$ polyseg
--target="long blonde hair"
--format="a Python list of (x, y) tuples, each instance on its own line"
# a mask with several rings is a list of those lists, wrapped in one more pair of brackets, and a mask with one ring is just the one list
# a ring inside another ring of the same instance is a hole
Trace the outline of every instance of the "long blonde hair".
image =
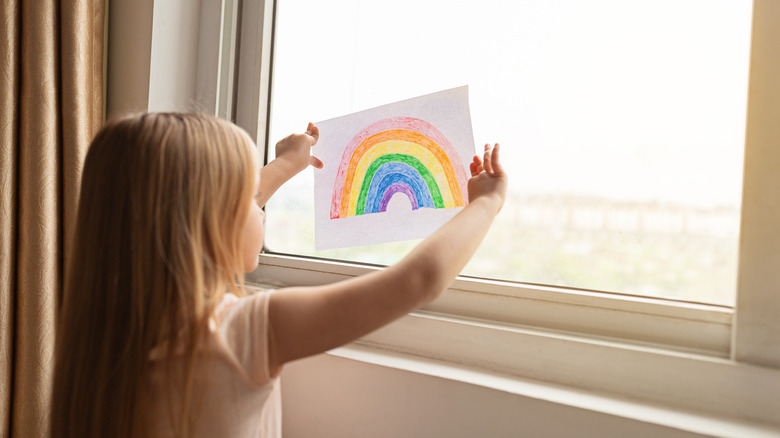
[[(243, 283), (240, 235), (254, 191), (256, 170), (249, 137), (236, 126), (208, 115), (163, 113), (142, 115), (108, 122), (94, 138), (84, 165), (77, 222), (71, 252), (66, 261), (65, 289), (58, 326), (51, 422), (52, 437), (119, 437), (131, 435), (137, 389), (147, 376), (149, 351), (155, 346), (169, 340), (169, 354), (174, 352), (177, 334), (186, 333), (178, 347), (185, 350), (188, 380), (191, 375), (196, 344), (206, 328), (215, 304), (226, 291)], [(188, 385), (183, 400), (186, 412)]]

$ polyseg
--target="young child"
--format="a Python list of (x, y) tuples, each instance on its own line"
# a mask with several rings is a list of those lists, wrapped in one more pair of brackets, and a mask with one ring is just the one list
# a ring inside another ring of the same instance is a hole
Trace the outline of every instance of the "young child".
[(263, 238), (263, 205), (284, 182), (309, 166), (323, 167), (309, 151), (318, 141), (319, 130), (310, 123), (306, 133), (289, 135), (276, 145), (276, 159), (261, 169), (259, 154), (248, 135), (234, 125), (211, 116), (169, 113), (141, 115), (107, 123), (93, 140), (84, 165), (79, 209), (73, 245), (67, 263), (65, 289), (58, 326), (51, 431), (53, 437), (171, 437), (175, 436), (230, 437), (281, 436), (279, 377), (284, 364), (344, 345), (435, 299), (450, 284), (476, 250), (505, 199), (507, 179), (498, 159), (498, 147), (485, 146), (484, 159), (474, 156), (468, 185), (469, 205), (395, 265), (364, 276), (325, 286), (289, 288), (243, 296), (243, 273), (255, 269)]

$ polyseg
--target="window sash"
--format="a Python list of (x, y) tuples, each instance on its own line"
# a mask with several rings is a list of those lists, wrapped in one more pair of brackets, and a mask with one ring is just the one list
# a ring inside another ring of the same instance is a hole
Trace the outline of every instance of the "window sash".
[[(500, 324), (517, 328), (527, 328), (647, 346), (657, 346), (673, 350), (726, 358), (729, 354), (733, 310), (727, 307), (670, 301), (659, 299), (562, 288), (459, 277), (438, 299), (419, 310), (417, 314), (459, 318), (465, 321)], [(336, 261), (319, 260), (289, 255), (263, 254), (260, 258), (260, 267), (247, 278), (251, 283), (273, 288), (293, 286), (308, 286), (329, 283), (369, 273), (382, 268)]]

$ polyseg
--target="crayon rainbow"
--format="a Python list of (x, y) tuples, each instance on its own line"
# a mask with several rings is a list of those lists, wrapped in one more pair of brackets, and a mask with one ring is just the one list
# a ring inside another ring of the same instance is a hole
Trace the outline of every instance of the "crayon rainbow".
[(432, 125), (420, 119), (408, 117), (394, 117), (381, 120), (365, 128), (352, 138), (345, 149), (336, 177), (331, 205), (330, 218), (335, 219), (385, 211), (390, 200), (398, 192), (409, 198), (413, 210), (423, 207), (430, 208), (452, 208), (465, 206), (467, 202), (466, 192), (467, 174), (458, 154), (444, 135)]

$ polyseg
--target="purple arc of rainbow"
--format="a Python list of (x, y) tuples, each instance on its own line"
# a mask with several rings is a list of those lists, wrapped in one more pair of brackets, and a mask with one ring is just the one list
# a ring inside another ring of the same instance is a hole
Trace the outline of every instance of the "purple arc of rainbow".
[(415, 196), (413, 191), (409, 185), (404, 183), (393, 183), (387, 190), (384, 194), (381, 200), (379, 208), (379, 212), (385, 212), (389, 203), (390, 199), (397, 193), (401, 193), (405, 195), (409, 200), (411, 202), (412, 210), (418, 209), (418, 202)]

